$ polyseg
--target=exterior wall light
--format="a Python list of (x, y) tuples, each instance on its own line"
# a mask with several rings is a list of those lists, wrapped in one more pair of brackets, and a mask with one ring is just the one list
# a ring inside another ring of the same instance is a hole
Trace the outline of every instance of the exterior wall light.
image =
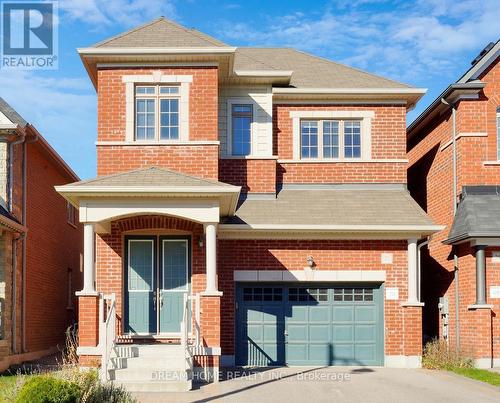
[(200, 237), (199, 236), (198, 243), (199, 248), (203, 248), (203, 243), (204, 245), (203, 240), (203, 239), (204, 238)]
[(307, 256), (306, 260), (307, 262), (308, 267), (312, 268), (316, 265), (315, 264), (314, 260), (312, 256)]

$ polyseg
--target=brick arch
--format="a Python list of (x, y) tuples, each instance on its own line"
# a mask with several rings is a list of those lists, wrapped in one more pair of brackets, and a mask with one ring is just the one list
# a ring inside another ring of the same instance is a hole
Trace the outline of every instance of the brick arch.
[(202, 228), (201, 224), (191, 221), (170, 216), (150, 215), (145, 215), (141, 216), (135, 216), (121, 219), (112, 223), (112, 232), (116, 231), (121, 232), (146, 229), (171, 229), (192, 232), (197, 232)]

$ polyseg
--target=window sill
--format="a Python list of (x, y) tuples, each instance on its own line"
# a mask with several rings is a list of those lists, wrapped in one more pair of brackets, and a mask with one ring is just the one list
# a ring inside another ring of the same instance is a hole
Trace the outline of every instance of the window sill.
[(277, 160), (279, 156), (255, 156), (251, 155), (247, 156), (237, 156), (223, 155), (219, 158), (221, 159), (236, 160), (244, 160), (242, 159), (249, 160)]
[(172, 141), (165, 140), (161, 141), (99, 141), (95, 142), (95, 145), (100, 146), (156, 146), (160, 145), (179, 146), (195, 146), (214, 145), (218, 145), (221, 143), (218, 141)]
[(497, 161), (483, 161), (483, 165), (488, 166), (500, 166), (500, 160), (495, 160)]
[(277, 163), (317, 163), (324, 163), (328, 164), (337, 163), (407, 163), (410, 161), (407, 159), (345, 159), (341, 160), (337, 159), (333, 160), (334, 159), (278, 159)]

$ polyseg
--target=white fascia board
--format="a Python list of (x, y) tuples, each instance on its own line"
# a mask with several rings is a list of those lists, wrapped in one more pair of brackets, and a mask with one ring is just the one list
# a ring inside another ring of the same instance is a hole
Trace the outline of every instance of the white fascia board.
[(16, 124), (11, 123), (11, 124), (6, 123), (4, 124), (0, 124), (0, 130), (14, 130), (19, 126)]
[(234, 72), (236, 76), (245, 77), (292, 77), (293, 71), (291, 70), (235, 70)]
[(93, 193), (98, 194), (105, 193), (114, 194), (118, 193), (123, 194), (158, 194), (162, 193), (187, 194), (191, 194), (195, 196), (199, 194), (228, 194), (239, 193), (241, 189), (241, 186), (221, 187), (174, 187), (144, 187), (146, 186), (130, 187), (104, 186), (100, 187), (90, 186), (80, 186), (64, 185), (55, 187), (56, 191), (63, 194), (75, 194), (84, 193), (88, 194)]
[(149, 47), (133, 48), (121, 48), (103, 47), (99, 48), (92, 47), (88, 48), (78, 48), (77, 50), (80, 55), (130, 55), (153, 54), (231, 54), (236, 51), (236, 47), (190, 47), (158, 48)]
[(426, 93), (428, 89), (422, 88), (273, 88), (272, 90), (273, 94), (409, 94), (422, 95)]
[(258, 230), (281, 231), (309, 231), (313, 232), (334, 231), (343, 231), (350, 232), (354, 231), (383, 232), (430, 232), (428, 231), (435, 232), (445, 229), (445, 226), (435, 225), (309, 225), (305, 224), (301, 225), (271, 224), (256, 224), (252, 225), (248, 224), (221, 224), (219, 226), (220, 230), (231, 231), (247, 231)]

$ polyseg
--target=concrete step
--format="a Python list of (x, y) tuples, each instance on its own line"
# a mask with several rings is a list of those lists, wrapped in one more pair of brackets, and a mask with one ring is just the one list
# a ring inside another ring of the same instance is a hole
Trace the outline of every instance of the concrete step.
[(115, 347), (115, 349), (117, 356), (122, 358), (143, 357), (184, 357), (185, 353), (185, 347), (181, 345), (157, 344), (153, 345), (135, 345), (119, 346)]
[(163, 382), (159, 381), (143, 382), (125, 382), (115, 381), (114, 384), (121, 386), (125, 389), (130, 392), (184, 392), (188, 391), (192, 389), (192, 383), (190, 379), (185, 381), (181, 381)]
[(181, 356), (161, 357), (147, 357), (139, 356), (139, 357), (123, 359), (123, 364), (120, 368), (139, 369), (143, 369), (164, 370), (174, 368), (184, 368), (184, 366), (188, 364), (188, 362), (185, 357)]
[(149, 382), (153, 383), (158, 382), (172, 382), (185, 381), (191, 379), (191, 372), (181, 368), (155, 369), (151, 368), (125, 368), (121, 369), (113, 369), (109, 371), (111, 380), (114, 380), (124, 382)]

